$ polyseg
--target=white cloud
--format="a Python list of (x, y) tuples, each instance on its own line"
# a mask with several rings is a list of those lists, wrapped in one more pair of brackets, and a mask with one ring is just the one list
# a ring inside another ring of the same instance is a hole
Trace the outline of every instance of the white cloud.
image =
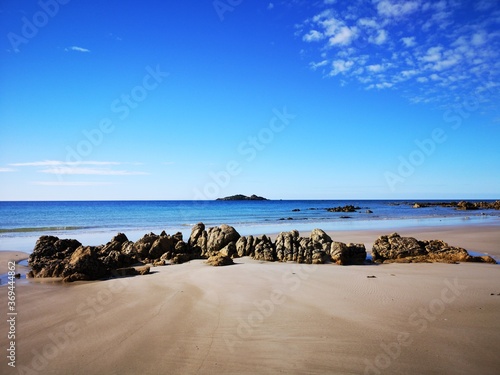
[(342, 26), (339, 30), (337, 34), (333, 36), (329, 39), (329, 44), (333, 46), (334, 45), (347, 45), (351, 44), (352, 40), (355, 38), (357, 30), (355, 27), (351, 28), (350, 28), (346, 26)]
[(309, 33), (303, 36), (303, 40), (307, 42), (311, 42), (320, 41), (320, 40), (324, 39), (324, 35), (320, 32), (316, 30), (310, 30)]
[(373, 37), (370, 37), (369, 41), (377, 45), (381, 45), (385, 43), (386, 42), (388, 37), (387, 32), (383, 29), (379, 29), (377, 35)]
[[(497, 0), (492, 0), (496, 7), (484, 0), (479, 0), (479, 5), (469, 6), (458, 0), (358, 0), (344, 6), (338, 1), (331, 5), (322, 5), (327, 9), (305, 20), (299, 27), (303, 42), (316, 42), (318, 47), (309, 60), (309, 66), (314, 70), (332, 64), (328, 75), (341, 86), (348, 84), (350, 80), (371, 89), (398, 88), (410, 101), (424, 103), (446, 101), (450, 103), (477, 92), (488, 82), (500, 85), (500, 8)], [(496, 89), (484, 90), (484, 95), (500, 99)], [(488, 13), (476, 11), (475, 8), (488, 9)], [(310, 53), (309, 49), (304, 51), (304, 55)], [(468, 12), (467, 17), (463, 17), (464, 11)], [(410, 85), (411, 81), (419, 85)]]
[(332, 64), (332, 69), (330, 73), (330, 75), (334, 76), (340, 74), (340, 73), (344, 73), (351, 69), (355, 62), (351, 61), (339, 60), (334, 60)]
[(320, 67), (326, 66), (328, 64), (328, 60), (323, 60), (317, 63), (313, 62), (310, 63), (310, 65), (311, 69), (315, 70)]
[(486, 32), (482, 31), (481, 31), (474, 34), (471, 39), (471, 44), (475, 46), (480, 46), (486, 44), (488, 38)]
[(15, 169), (9, 168), (0, 168), (0, 173), (13, 172), (15, 171)]
[(371, 72), (377, 73), (383, 71), (384, 69), (384, 67), (380, 64), (373, 64), (375, 65), (371, 65), (367, 66), (367, 69)]
[(383, 89), (390, 88), (394, 85), (392, 83), (386, 82), (381, 82), (383, 83), (372, 84), (370, 85), (365, 89), (370, 90), (375, 88), (378, 89)]
[(422, 61), (427, 62), (436, 62), (440, 60), (442, 56), (441, 52), (443, 48), (440, 46), (436, 46), (438, 47), (432, 47), (427, 50), (427, 54), (421, 58)]
[(412, 47), (416, 45), (416, 39), (413, 35), (413, 37), (404, 37), (400, 39), (406, 47)]
[(73, 46), (66, 48), (65, 51), (74, 51), (78, 52), (89, 53), (90, 51), (91, 50), (82, 47), (76, 46)]
[(50, 174), (69, 175), (102, 175), (115, 176), (138, 175), (144, 175), (148, 173), (135, 171), (119, 170), (104, 169), (94, 168), (70, 167), (52, 167), (54, 168), (43, 169), (38, 172)]
[(74, 162), (70, 162), (51, 160), (46, 160), (42, 161), (31, 162), (19, 163), (12, 163), (8, 165), (21, 167), (25, 166), (29, 167), (30, 166), (34, 167), (43, 166), (69, 166), (90, 165), (97, 166), (114, 165), (118, 165), (123, 164), (118, 162), (113, 162), (103, 161), (105, 162), (97, 161), (88, 161)]
[(378, 29), (379, 27), (379, 26), (378, 22), (374, 19), (364, 18), (362, 18), (358, 20), (358, 24), (361, 26), (363, 26)]
[(108, 182), (102, 182), (82, 181), (35, 181), (30, 184), (41, 186), (99, 186), (112, 185), (112, 183)]
[(420, 5), (418, 1), (402, 1), (404, 2), (399, 1), (387, 0), (383, 0), (378, 3), (377, 8), (378, 12), (381, 16), (388, 17), (402, 17), (408, 15), (417, 11)]

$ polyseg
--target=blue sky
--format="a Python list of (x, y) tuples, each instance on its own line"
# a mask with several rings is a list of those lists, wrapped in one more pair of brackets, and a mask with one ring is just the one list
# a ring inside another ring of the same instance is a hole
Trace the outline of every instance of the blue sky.
[(0, 200), (187, 199), (209, 199), (239, 193), (261, 195), (275, 199), (363, 199), (498, 198), (500, 194), (499, 107), (500, 67), (500, 3), (495, 0), (463, 1), (452, 0), (274, 1), (107, 1), (57, 0), (23, 1), (5, 0), (0, 5)]

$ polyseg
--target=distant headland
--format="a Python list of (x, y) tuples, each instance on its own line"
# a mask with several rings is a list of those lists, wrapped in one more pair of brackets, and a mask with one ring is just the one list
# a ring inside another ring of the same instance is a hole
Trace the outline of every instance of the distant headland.
[(236, 194), (238, 195), (234, 195), (222, 198), (218, 198), (215, 200), (222, 201), (234, 201), (251, 200), (255, 200), (262, 201), (267, 200), (269, 199), (259, 196), (255, 195), (247, 196), (240, 194)]

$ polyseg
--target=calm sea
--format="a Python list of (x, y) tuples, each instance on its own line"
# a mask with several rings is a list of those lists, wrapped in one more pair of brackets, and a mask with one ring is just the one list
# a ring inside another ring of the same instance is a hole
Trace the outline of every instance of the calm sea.
[[(417, 201), (349, 200), (278, 200), (274, 201), (101, 201), (41, 202), (0, 202), (0, 249), (31, 251), (40, 235), (52, 235), (64, 238), (75, 238), (86, 245), (97, 245), (108, 242), (117, 232), (124, 232), (133, 242), (149, 232), (159, 233), (163, 230), (170, 234), (180, 231), (188, 239), (192, 225), (203, 221), (208, 227), (224, 223), (234, 226), (241, 235), (255, 235), (276, 233), (296, 229), (300, 231), (309, 231), (315, 228), (327, 230), (388, 229), (409, 226), (434, 225), (448, 225), (499, 220), (500, 212), (492, 210), (458, 211), (452, 208), (434, 207), (414, 209), (411, 205)], [(350, 213), (328, 212), (325, 208), (352, 205), (362, 207), (358, 212)], [(369, 209), (374, 213), (366, 213)]]

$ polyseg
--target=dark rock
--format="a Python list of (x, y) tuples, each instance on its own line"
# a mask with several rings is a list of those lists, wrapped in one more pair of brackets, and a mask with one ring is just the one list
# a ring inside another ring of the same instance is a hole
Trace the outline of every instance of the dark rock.
[(292, 212), (299, 212), (302, 210), (298, 209), (293, 209)]
[(356, 212), (356, 211), (361, 208), (356, 206), (351, 205), (347, 205), (345, 206), (341, 206), (329, 208), (325, 209), (329, 212)]
[(188, 245), (191, 250), (193, 254), (195, 254), (201, 258), (201, 255), (206, 253), (207, 249), (207, 238), (208, 236), (203, 223), (197, 223), (192, 229), (190, 237), (188, 241)]
[(364, 244), (353, 244), (351, 243), (347, 244), (340, 242), (332, 242), (331, 245), (330, 254), (332, 262), (341, 265), (361, 265), (365, 263), (367, 254)]

